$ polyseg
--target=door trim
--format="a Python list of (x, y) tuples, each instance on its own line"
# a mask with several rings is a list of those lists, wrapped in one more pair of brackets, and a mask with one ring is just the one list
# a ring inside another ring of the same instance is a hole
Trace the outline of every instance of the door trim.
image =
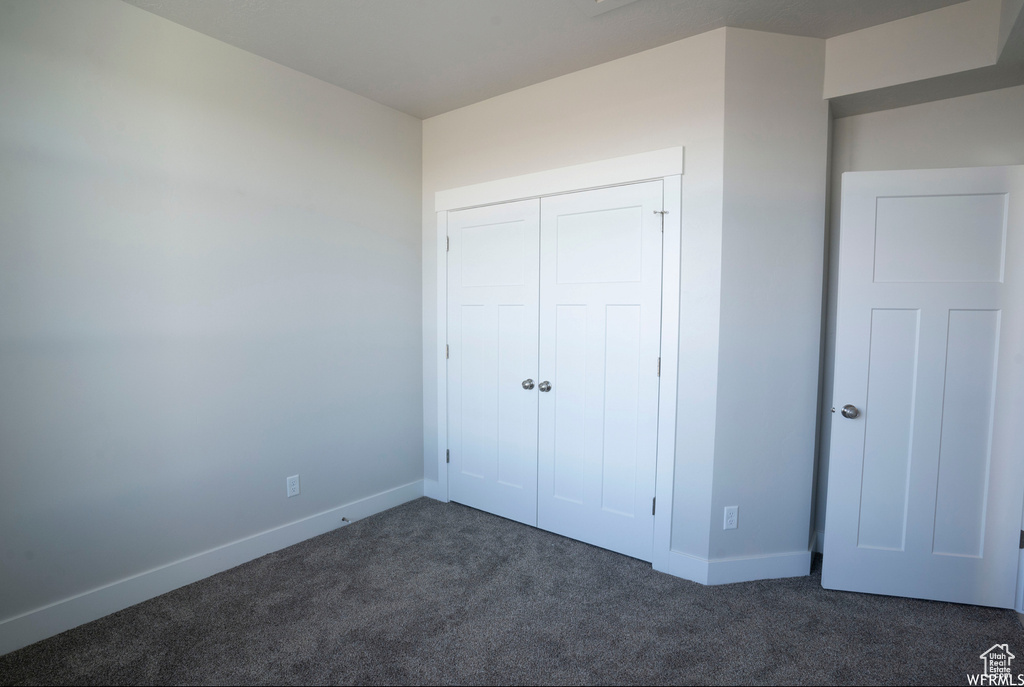
[(669, 214), (663, 215), (662, 284), (661, 372), (659, 391), (659, 412), (656, 467), (656, 502), (663, 505), (655, 511), (652, 565), (655, 570), (668, 571), (671, 559), (671, 526), (672, 522), (676, 432), (679, 339), (681, 240), (681, 175), (664, 177), (664, 208)]
[(447, 434), (447, 241), (448, 211), (470, 207), (659, 179), (663, 180), (664, 235), (662, 255), (661, 370), (656, 468), (656, 497), (658, 505), (655, 512), (652, 564), (655, 570), (669, 571), (671, 560), (671, 533), (675, 456), (678, 371), (681, 245), (681, 214), (683, 147), (677, 147), (458, 188), (435, 193), (437, 294), (436, 298), (437, 440), (436, 455), (437, 481), (424, 480), (424, 495), (448, 503)]
[(684, 174), (684, 150), (681, 146), (544, 171), (435, 192), (435, 211), (439, 212), (566, 193), (664, 178)]
[(437, 335), (435, 360), (437, 373), (437, 442), (435, 458), (437, 462), (437, 481), (424, 480), (424, 495), (443, 502), (449, 502), (447, 459), (447, 324), (447, 255), (448, 241), (447, 236), (448, 212), (436, 212), (436, 257), (437, 261), (436, 298), (437, 309), (436, 318), (436, 329)]

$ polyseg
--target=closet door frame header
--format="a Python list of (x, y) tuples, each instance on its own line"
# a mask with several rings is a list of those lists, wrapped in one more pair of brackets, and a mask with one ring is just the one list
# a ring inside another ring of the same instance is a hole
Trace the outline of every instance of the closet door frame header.
[(448, 211), (660, 179), (664, 182), (663, 216), (661, 366), (659, 397), (656, 482), (656, 504), (652, 565), (654, 569), (669, 572), (675, 452), (679, 331), (681, 195), (684, 154), (681, 146), (544, 171), (440, 191), (435, 194), (437, 277), (437, 344), (436, 348), (437, 380), (437, 482), (425, 480), (425, 496), (448, 502), (447, 437), (447, 237)]
[(684, 150), (681, 146), (528, 174), (435, 192), (435, 212), (442, 212), (513, 201), (658, 179), (684, 174)]

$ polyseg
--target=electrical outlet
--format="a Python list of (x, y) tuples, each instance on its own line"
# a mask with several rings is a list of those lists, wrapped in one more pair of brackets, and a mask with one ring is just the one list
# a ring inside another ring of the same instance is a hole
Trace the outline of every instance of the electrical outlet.
[(299, 479), (299, 475), (295, 475), (287, 478), (287, 494), (288, 498), (299, 495), (300, 491)]
[(727, 506), (724, 510), (724, 519), (723, 528), (724, 530), (735, 529), (738, 527), (738, 506)]

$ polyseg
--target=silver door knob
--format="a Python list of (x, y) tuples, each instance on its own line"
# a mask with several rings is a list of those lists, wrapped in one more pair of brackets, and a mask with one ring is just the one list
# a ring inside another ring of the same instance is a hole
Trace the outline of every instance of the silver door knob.
[(860, 415), (860, 411), (853, 405), (848, 404), (843, 406), (841, 410), (841, 414), (846, 418), (851, 419), (855, 419)]
[(534, 387), (534, 381), (531, 379), (526, 379), (526, 380), (522, 382), (522, 387), (527, 390), (532, 390)]
[(547, 392), (551, 390), (551, 385), (549, 381), (544, 381), (539, 384), (539, 390), (542, 392)]

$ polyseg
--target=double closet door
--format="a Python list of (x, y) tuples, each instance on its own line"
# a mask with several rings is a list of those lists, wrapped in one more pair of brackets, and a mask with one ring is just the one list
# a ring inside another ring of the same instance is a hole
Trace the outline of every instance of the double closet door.
[(663, 181), (654, 181), (468, 209), (448, 214), (448, 395), (449, 497), (454, 501), (647, 561), (652, 556), (660, 356)]

